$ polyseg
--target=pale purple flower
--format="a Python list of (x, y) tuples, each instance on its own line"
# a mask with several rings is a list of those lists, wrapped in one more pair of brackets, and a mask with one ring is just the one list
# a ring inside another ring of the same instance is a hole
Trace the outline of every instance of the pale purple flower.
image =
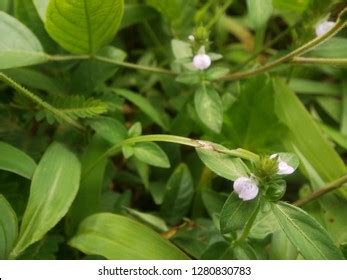
[(204, 70), (210, 67), (211, 63), (211, 58), (206, 54), (196, 54), (193, 59), (193, 63), (194, 67), (200, 70)]
[(189, 34), (188, 39), (193, 42), (195, 41), (195, 39), (194, 35), (190, 35)]
[(244, 201), (255, 199), (259, 192), (259, 187), (258, 189), (257, 183), (254, 179), (246, 177), (240, 177), (234, 182), (233, 189), (234, 187), (234, 192), (238, 194), (239, 198), (243, 200)]
[(280, 175), (287, 175), (291, 174), (296, 170), (286, 162), (282, 160), (281, 159), (278, 155), (279, 154), (274, 154), (270, 156), (270, 159), (275, 159), (273, 158), (278, 157), (277, 162), (278, 160), (278, 170), (277, 174)]
[(323, 21), (325, 22), (321, 22), (316, 26), (315, 31), (317, 36), (319, 37), (323, 35), (332, 29), (335, 24), (335, 22), (329, 21)]

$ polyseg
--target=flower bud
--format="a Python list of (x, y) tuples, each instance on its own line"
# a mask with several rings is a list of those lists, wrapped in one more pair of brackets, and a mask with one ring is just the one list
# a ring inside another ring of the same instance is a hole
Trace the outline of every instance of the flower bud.
[(254, 199), (258, 195), (259, 189), (256, 181), (250, 178), (246, 177), (240, 177), (235, 181), (233, 186), (234, 188), (235, 194), (236, 192), (241, 200), (246, 201)]
[(335, 22), (329, 21), (326, 21), (319, 23), (316, 27), (315, 31), (317, 36), (319, 37), (323, 35), (333, 28), (333, 27), (335, 24)]
[(267, 187), (265, 194), (266, 198), (271, 201), (277, 201), (281, 199), (284, 195), (286, 191), (286, 183), (285, 181), (281, 179), (282, 180), (277, 180), (273, 182), (267, 184), (266, 189)]
[(211, 63), (211, 59), (208, 55), (204, 54), (196, 54), (193, 59), (193, 63), (194, 67), (200, 70), (204, 70), (210, 67)]

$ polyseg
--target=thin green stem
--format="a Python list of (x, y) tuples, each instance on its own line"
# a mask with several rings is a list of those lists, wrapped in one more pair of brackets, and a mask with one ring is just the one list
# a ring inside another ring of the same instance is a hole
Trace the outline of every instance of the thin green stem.
[(71, 125), (79, 129), (83, 130), (85, 128), (84, 127), (67, 115), (43, 100), (41, 98), (17, 83), (9, 77), (4, 74), (5, 73), (0, 72), (0, 81), (2, 81), (9, 86), (16, 90), (16, 91), (32, 101), (55, 115), (59, 118), (65, 121)]
[(94, 56), (94, 58), (100, 61), (106, 62), (108, 63), (117, 65), (128, 68), (139, 70), (150, 72), (163, 74), (170, 75), (178, 75), (178, 73), (173, 72), (173, 71), (162, 68), (148, 66), (125, 62), (118, 61), (100, 56)]
[(326, 58), (308, 57), (296, 57), (291, 60), (295, 63), (300, 64), (319, 64), (338, 65), (347, 65), (347, 58)]
[(130, 138), (126, 139), (110, 148), (95, 161), (94, 164), (82, 175), (86, 175), (91, 172), (100, 161), (108, 157), (116, 155), (120, 152), (123, 146), (128, 145), (133, 145), (137, 143), (144, 142), (167, 142), (179, 144), (196, 148), (204, 149), (214, 151), (222, 154), (226, 154), (231, 156), (236, 157), (242, 158), (246, 160), (255, 161), (259, 159), (258, 155), (246, 150), (241, 149), (237, 149), (231, 150), (224, 147), (208, 141), (199, 140), (178, 136), (163, 134), (156, 135), (147, 135)]
[(329, 183), (322, 188), (316, 191), (311, 193), (311, 194), (304, 198), (296, 201), (292, 204), (298, 206), (302, 206), (326, 194), (336, 190), (343, 186), (346, 182), (347, 184), (347, 175), (345, 175)]
[(283, 63), (291, 61), (293, 58), (303, 54), (309, 51), (320, 44), (324, 42), (333, 36), (343, 28), (346, 24), (343, 20), (339, 20), (334, 26), (333, 28), (323, 35), (315, 38), (302, 46), (294, 50), (288, 54), (279, 58), (276, 60), (258, 68), (229, 74), (221, 78), (221, 80), (236, 80), (245, 78), (257, 75), (268, 71)]
[(244, 242), (247, 238), (250, 232), (256, 218), (259, 212), (261, 205), (261, 200), (259, 200), (257, 207), (250, 218), (247, 222), (241, 235), (237, 241), (236, 240), (236, 244), (240, 244)]

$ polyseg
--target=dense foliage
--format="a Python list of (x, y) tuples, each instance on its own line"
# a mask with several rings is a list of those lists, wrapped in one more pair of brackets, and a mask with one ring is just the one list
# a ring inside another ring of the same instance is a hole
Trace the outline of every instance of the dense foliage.
[(347, 256), (347, 190), (344, 186), (347, 181), (345, 159), (347, 148), (347, 41), (346, 35), (347, 9), (345, 1), (331, 0), (142, 0), (0, 0), (0, 259), (342, 259)]

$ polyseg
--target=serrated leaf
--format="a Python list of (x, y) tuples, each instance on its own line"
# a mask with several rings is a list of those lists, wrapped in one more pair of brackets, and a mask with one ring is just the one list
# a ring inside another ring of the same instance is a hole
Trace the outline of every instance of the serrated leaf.
[(221, 130), (223, 122), (223, 107), (222, 100), (218, 93), (211, 87), (201, 86), (195, 93), (194, 100), (195, 108), (198, 115), (201, 121), (209, 128), (218, 134)]
[(92, 254), (104, 256), (108, 259), (129, 260), (165, 260), (183, 260), (189, 258), (172, 244), (153, 231), (149, 228), (128, 218), (122, 216), (106, 213), (99, 213), (91, 216), (85, 219), (80, 225), (77, 234), (70, 240), (69, 244), (73, 247), (87, 254)]
[(81, 170), (79, 162), (75, 155), (62, 145), (54, 142), (46, 151), (35, 171), (32, 181), (29, 199), (22, 221), (18, 241), (15, 247), (11, 253), (11, 257), (15, 258), (29, 246), (40, 239), (54, 226), (58, 223), (67, 212), (73, 201), (77, 193), (79, 187)]
[(142, 142), (135, 144), (133, 147), (134, 156), (140, 160), (148, 164), (155, 166), (164, 168), (168, 168), (170, 167), (170, 163), (168, 158), (164, 151), (157, 144), (150, 142)]
[(12, 172), (24, 177), (28, 179), (31, 179), (34, 172), (36, 168), (36, 164), (34, 160), (29, 156), (22, 151), (4, 142), (0, 142), (0, 169)]
[(19, 21), (13, 17), (1, 11), (0, 12), (0, 32), (1, 36), (0, 47), (0, 69), (6, 69), (25, 66), (42, 63), (48, 61), (48, 55), (44, 53), (44, 51), (39, 41), (33, 33), (24, 25)]
[(16, 215), (14, 211), (11, 206), (5, 198), (5, 197), (0, 194), (0, 260), (7, 259), (9, 254), (11, 251), (16, 241), (18, 233), (18, 223)]
[(256, 199), (245, 201), (241, 200), (235, 192), (232, 192), (226, 201), (224, 205), (220, 214), (220, 229), (223, 234), (230, 233), (243, 228), (248, 221), (257, 212), (259, 208), (260, 198), (259, 194)]
[(305, 259), (317, 260), (321, 259), (326, 260), (337, 260), (344, 259), (342, 253), (335, 245), (326, 231), (317, 221), (304, 211), (292, 205), (281, 202), (276, 204), (272, 204), (272, 210), (280, 226), (287, 236), (288, 238)]
[(46, 29), (52, 38), (64, 48), (72, 53), (91, 54), (96, 53), (100, 48), (104, 46), (112, 40), (116, 33), (120, 24), (123, 14), (124, 4), (124, 0), (105, 0), (101, 1), (97, 0), (50, 0), (47, 7), (44, 20)]

